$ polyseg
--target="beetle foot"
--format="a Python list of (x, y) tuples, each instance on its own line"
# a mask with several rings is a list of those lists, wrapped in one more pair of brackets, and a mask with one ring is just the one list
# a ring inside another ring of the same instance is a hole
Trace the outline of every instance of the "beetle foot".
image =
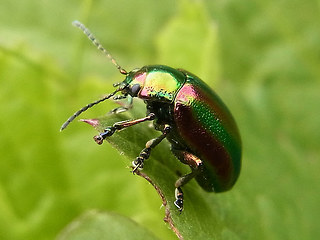
[(140, 152), (139, 157), (138, 157), (132, 162), (133, 168), (134, 166), (132, 173), (134, 174), (137, 169), (142, 170), (143, 168), (143, 164), (145, 160), (149, 158), (151, 150), (152, 149), (148, 147), (146, 148), (145, 148)]
[(144, 149), (140, 152), (138, 159), (139, 157), (143, 159), (143, 161), (146, 159), (148, 159), (150, 155), (151, 149), (152, 148), (148, 147)]
[(93, 137), (94, 141), (99, 145), (101, 145), (102, 144), (104, 139), (99, 135), (97, 135)]
[(175, 195), (176, 201), (175, 199), (174, 204), (178, 209), (180, 213), (181, 213), (183, 209), (183, 193), (181, 188), (179, 187), (175, 189)]
[(108, 137), (113, 135), (116, 129), (115, 127), (109, 127), (105, 129), (103, 133), (101, 133), (98, 135), (94, 136), (94, 138), (93, 138), (96, 143), (100, 145), (104, 142), (102, 141)]
[(140, 157), (138, 157), (132, 162), (133, 168), (132, 172), (134, 175), (137, 170), (142, 170), (143, 168), (144, 158), (143, 158), (139, 156)]

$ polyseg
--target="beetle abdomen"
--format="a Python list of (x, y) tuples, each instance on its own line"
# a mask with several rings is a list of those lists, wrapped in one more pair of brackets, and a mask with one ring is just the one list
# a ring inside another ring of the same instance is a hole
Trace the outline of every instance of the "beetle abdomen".
[(196, 178), (199, 184), (207, 191), (223, 192), (231, 188), (234, 184), (239, 176), (241, 164), (241, 140), (234, 120), (230, 112), (217, 95), (203, 82), (195, 76), (186, 72), (188, 78), (185, 84), (178, 93), (175, 100), (174, 117), (178, 132), (181, 136), (187, 146), (191, 149), (193, 153), (203, 161), (204, 165), (203, 173), (199, 174)]

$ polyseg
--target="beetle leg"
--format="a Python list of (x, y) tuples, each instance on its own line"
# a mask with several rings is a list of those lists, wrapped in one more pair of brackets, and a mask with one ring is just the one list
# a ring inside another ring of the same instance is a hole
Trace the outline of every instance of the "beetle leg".
[(158, 137), (150, 140), (146, 143), (146, 147), (141, 151), (139, 155), (132, 163), (134, 168), (133, 167), (132, 173), (135, 173), (137, 169), (142, 169), (144, 161), (150, 157), (151, 149), (152, 149), (158, 145), (167, 135), (170, 131), (171, 130), (171, 126), (169, 125), (165, 125), (162, 131), (162, 134)]
[(175, 197), (176, 199), (174, 203), (180, 212), (183, 210), (183, 192), (181, 188), (181, 187), (187, 183), (198, 174), (201, 170), (203, 164), (201, 160), (196, 156), (193, 154), (183, 150), (178, 150), (173, 148), (171, 150), (176, 157), (183, 163), (189, 165), (191, 168), (191, 173), (185, 175), (181, 177), (176, 181), (175, 186), (176, 187), (175, 192)]
[(131, 108), (131, 106), (125, 107), (126, 106), (123, 106), (115, 108), (108, 112), (108, 114), (118, 114), (124, 112), (125, 112)]
[(155, 119), (155, 114), (153, 113), (149, 113), (146, 117), (138, 119), (133, 120), (129, 120), (118, 122), (109, 127), (106, 128), (103, 133), (101, 133), (98, 135), (94, 136), (94, 139), (96, 143), (100, 145), (101, 144), (103, 143), (103, 140), (110, 136), (112, 136), (115, 132), (115, 131), (119, 130), (135, 125), (146, 121), (150, 121)]
[(117, 101), (118, 100), (126, 98), (128, 98), (127, 102), (116, 102), (121, 106), (116, 108), (115, 108), (108, 112), (108, 114), (116, 114), (124, 112), (132, 108), (133, 104), (133, 98), (131, 96), (123, 95), (117, 95), (113, 97), (113, 100)]

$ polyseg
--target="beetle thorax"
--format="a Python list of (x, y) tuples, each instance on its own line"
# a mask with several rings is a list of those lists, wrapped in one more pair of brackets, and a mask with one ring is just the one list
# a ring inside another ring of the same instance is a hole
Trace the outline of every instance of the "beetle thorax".
[(184, 84), (184, 79), (179, 75), (182, 74), (175, 69), (160, 65), (153, 66), (146, 66), (140, 69), (130, 73), (126, 80), (129, 85), (129, 89), (136, 90), (139, 85), (139, 90), (134, 97), (138, 97), (144, 100), (149, 101), (169, 102), (173, 102), (176, 95), (180, 88)]

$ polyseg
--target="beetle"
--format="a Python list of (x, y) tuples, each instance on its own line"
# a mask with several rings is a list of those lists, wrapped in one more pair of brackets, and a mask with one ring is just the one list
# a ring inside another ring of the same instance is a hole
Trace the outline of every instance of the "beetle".
[(143, 168), (145, 160), (149, 158), (152, 150), (166, 137), (171, 146), (171, 151), (178, 160), (191, 168), (191, 172), (180, 177), (175, 183), (175, 199), (174, 203), (180, 212), (183, 210), (183, 194), (182, 187), (192, 179), (195, 178), (199, 185), (206, 191), (219, 193), (231, 189), (237, 180), (241, 170), (241, 155), (242, 149), (239, 131), (232, 115), (226, 106), (214, 91), (197, 76), (187, 71), (163, 65), (149, 65), (128, 72), (124, 70), (82, 23), (76, 21), (72, 24), (81, 29), (87, 36), (112, 62), (125, 77), (122, 82), (114, 84), (116, 90), (103, 98), (87, 105), (75, 113), (62, 125), (61, 130), (65, 128), (80, 114), (93, 106), (112, 97), (117, 100), (127, 98), (129, 102), (129, 106), (118, 107), (110, 112), (117, 113), (128, 110), (132, 105), (132, 98), (141, 98), (146, 105), (146, 116), (139, 119), (116, 122), (94, 137), (95, 143), (102, 144), (105, 139), (120, 130), (147, 121), (153, 121), (154, 128), (162, 133), (161, 135), (148, 141), (138, 156), (133, 162), (133, 173)]

